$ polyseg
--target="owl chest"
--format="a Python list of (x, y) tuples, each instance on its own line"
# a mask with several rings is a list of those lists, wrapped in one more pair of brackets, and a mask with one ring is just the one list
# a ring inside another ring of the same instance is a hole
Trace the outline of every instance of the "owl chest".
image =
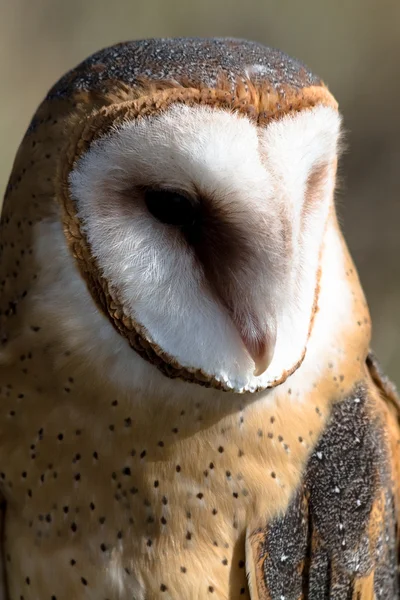
[(163, 414), (137, 419), (127, 411), (110, 411), (103, 422), (66, 407), (64, 417), (52, 412), (43, 428), (44, 416), (37, 413), (32, 416), (34, 436), (8, 439), (8, 455), (13, 457), (4, 474), (3, 487), (7, 502), (5, 525), (6, 530), (7, 578), (11, 599), (47, 598), (51, 599), (92, 598), (96, 600), (170, 598), (221, 598), (230, 600), (250, 597), (246, 581), (245, 532), (284, 509), (300, 478), (302, 465), (310, 447), (303, 432), (302, 443), (272, 415), (249, 410), (235, 413), (214, 423), (191, 430), (176, 418), (167, 420)]
[(7, 577), (12, 598), (96, 598), (105, 600), (115, 598), (205, 598), (212, 593), (217, 598), (248, 598), (245, 569), (245, 531), (250, 509), (250, 492), (232, 475), (225, 474), (220, 482), (216, 464), (206, 477), (210, 481), (200, 486), (194, 477), (175, 469), (170, 479), (156, 469), (149, 480), (145, 473), (126, 468), (115, 477), (111, 471), (109, 481), (94, 469), (93, 473), (67, 484), (61, 468), (58, 475), (59, 487), (49, 483), (45, 494), (46, 485), (32, 490), (32, 503), (21, 506), (9, 504), (6, 515), (6, 531)]

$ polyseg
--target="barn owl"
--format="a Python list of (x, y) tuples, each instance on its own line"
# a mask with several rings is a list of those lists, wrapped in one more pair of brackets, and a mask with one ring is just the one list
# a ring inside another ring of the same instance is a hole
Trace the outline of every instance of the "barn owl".
[(399, 596), (399, 400), (370, 351), (370, 316), (358, 278), (336, 219), (334, 193), (342, 124), (337, 103), (322, 81), (296, 60), (256, 43), (231, 39), (164, 39), (123, 43), (98, 52), (59, 80), (40, 105), (18, 150), (5, 198), (1, 223), (0, 370), (1, 398), (0, 479), (3, 502), (2, 554), (4, 598), (11, 600), (204, 600), (391, 599)]

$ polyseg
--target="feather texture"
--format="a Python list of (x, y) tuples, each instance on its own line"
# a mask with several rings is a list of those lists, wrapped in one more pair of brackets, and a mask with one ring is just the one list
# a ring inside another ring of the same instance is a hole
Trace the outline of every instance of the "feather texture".
[[(369, 354), (370, 318), (358, 277), (337, 224), (333, 196), (340, 123), (336, 103), (321, 81), (295, 60), (257, 44), (234, 40), (150, 40), (119, 45), (94, 55), (60, 80), (37, 110), (16, 157), (5, 200), (0, 227), (0, 486), (4, 504), (3, 562), (8, 599), (215, 599), (288, 600), (300, 598), (367, 599), (398, 596), (399, 440), (398, 398)], [(145, 212), (141, 188), (149, 184), (181, 187), (205, 205), (206, 243), (189, 243), (182, 233), (165, 228)], [(258, 379), (244, 338), (254, 339), (249, 314), (263, 333), (275, 317), (278, 331), (271, 364)]]

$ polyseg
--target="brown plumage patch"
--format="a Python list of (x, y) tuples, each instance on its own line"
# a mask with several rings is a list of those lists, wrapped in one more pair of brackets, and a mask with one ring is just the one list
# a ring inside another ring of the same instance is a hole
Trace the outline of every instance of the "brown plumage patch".
[(147, 105), (151, 104), (151, 99), (158, 96), (156, 103), (160, 109), (163, 99), (168, 103), (168, 96), (173, 96), (175, 102), (198, 103), (212, 106), (219, 102), (228, 105), (231, 110), (242, 112), (261, 125), (266, 125), (269, 121), (278, 119), (290, 112), (296, 112), (322, 104), (338, 110), (338, 103), (326, 87), (322, 85), (305, 87), (299, 90), (286, 85), (277, 90), (266, 81), (256, 83), (249, 78), (237, 77), (233, 83), (222, 71), (217, 79), (215, 87), (209, 87), (199, 80), (191, 80), (184, 77), (178, 81), (170, 80), (157, 80), (140, 77), (134, 87), (109, 79), (102, 91), (95, 90), (91, 92), (93, 105), (106, 105), (143, 99)]
[(400, 400), (395, 385), (385, 376), (377, 359), (374, 353), (370, 352), (367, 358), (368, 373), (377, 389), (377, 393), (383, 402), (383, 417), (385, 421), (389, 443), (389, 454), (394, 500), (394, 509), (396, 514), (397, 532), (398, 564), (400, 565)]
[(226, 38), (212, 39), (186, 38), (174, 39), (153, 39), (129, 41), (98, 51), (65, 75), (49, 92), (48, 99), (71, 97), (77, 92), (90, 90), (105, 91), (111, 81), (124, 84), (132, 88), (137, 87), (143, 79), (150, 74), (153, 82), (171, 80), (178, 84), (188, 82), (200, 82), (205, 86), (216, 88), (221, 75), (232, 84), (238, 79), (243, 80), (250, 79), (257, 83), (267, 83), (274, 90), (281, 90), (289, 84), (293, 90), (300, 90), (312, 86), (323, 86), (321, 79), (315, 75), (302, 63), (278, 50), (250, 41)]
[(371, 377), (381, 394), (392, 403), (397, 413), (398, 413), (399, 423), (400, 425), (400, 402), (397, 390), (395, 386), (383, 372), (377, 358), (371, 350), (367, 357), (367, 366)]
[(347, 399), (333, 407), (330, 422), (313, 452), (306, 467), (302, 486), (292, 500), (285, 514), (267, 525), (251, 533), (250, 542), (256, 567), (256, 575), (259, 597), (273, 600), (307, 598), (311, 600), (352, 598), (362, 600), (372, 599), (374, 590), (378, 597), (395, 598), (399, 593), (397, 562), (398, 549), (395, 530), (396, 514), (393, 508), (393, 491), (384, 421), (380, 418), (381, 408), (374, 398), (374, 391), (363, 384), (357, 387)]

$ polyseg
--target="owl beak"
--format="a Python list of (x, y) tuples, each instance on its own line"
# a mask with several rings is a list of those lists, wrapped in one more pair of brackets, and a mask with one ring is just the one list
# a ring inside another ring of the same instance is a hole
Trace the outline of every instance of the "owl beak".
[(242, 340), (250, 356), (253, 360), (255, 364), (255, 368), (253, 373), (255, 377), (259, 377), (267, 370), (271, 363), (273, 358), (275, 349), (277, 336), (275, 319), (271, 319), (268, 325), (264, 327), (261, 333), (260, 328), (256, 328), (257, 334), (250, 334), (242, 327), (238, 327)]
[(272, 348), (268, 345), (264, 343), (264, 348), (256, 354), (251, 355), (253, 359), (255, 364), (255, 368), (253, 374), (256, 378), (260, 376), (267, 370), (271, 363), (273, 358), (274, 352), (274, 348)]

